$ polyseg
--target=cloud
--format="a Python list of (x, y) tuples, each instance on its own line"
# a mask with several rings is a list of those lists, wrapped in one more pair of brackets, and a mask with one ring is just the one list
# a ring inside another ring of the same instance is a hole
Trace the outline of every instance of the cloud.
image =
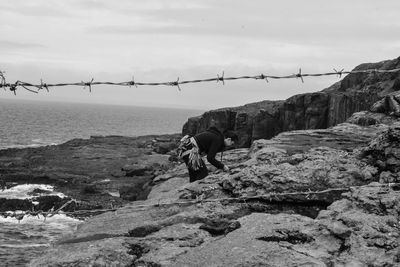
[(161, 11), (166, 13), (175, 10), (190, 10), (195, 9), (197, 10), (211, 7), (216, 4), (210, 4), (206, 1), (176, 0), (170, 0), (166, 1), (162, 0), (153, 0), (139, 1), (123, 0), (119, 0), (117, 4), (113, 4), (109, 5), (109, 8), (113, 9), (119, 12), (127, 15), (131, 15), (139, 11), (141, 12), (146, 11), (152, 11), (156, 10)]
[(4, 40), (0, 40), (0, 48), (3, 49), (7, 50), (22, 49), (30, 49), (41, 48), (45, 48), (46, 46), (42, 44), (32, 43), (26, 43), (11, 41)]
[[(122, 0), (115, 1), (101, 0), (32, 0), (28, 1), (0, 0), (0, 49), (4, 52), (0, 61), (9, 78), (54, 81), (77, 81), (95, 79), (113, 80), (128, 80), (134, 75), (137, 81), (171, 81), (215, 77), (225, 71), (225, 76), (268, 74), (273, 75), (286, 75), (294, 73), (301, 67), (304, 73), (323, 72), (344, 68), (348, 70), (363, 62), (370, 62), (397, 57), (400, 45), (398, 11), (400, 7), (400, 1), (387, 1), (383, 4), (370, 0), (337, 1), (320, 4), (320, 0), (295, 1), (235, 0), (150, 0), (144, 1)], [(230, 106), (265, 99), (281, 99), (296, 93), (320, 89), (330, 84), (307, 78), (304, 85), (300, 82), (286, 83), (282, 81), (271, 81), (267, 86), (265, 82), (227, 82), (226, 86), (214, 83), (182, 86), (183, 92), (177, 95), (175, 88), (140, 88), (133, 93), (129, 90), (113, 96), (115, 102), (177, 104), (181, 102), (190, 105)], [(111, 101), (106, 93), (121, 89), (109, 88), (99, 98), (106, 102)], [(84, 99), (80, 88), (69, 98)], [(209, 95), (217, 96), (209, 100)]]
[[(310, 1), (305, 4), (284, 0), (273, 5), (263, 1), (250, 1), (244, 5), (242, 1), (201, 1), (202, 5), (195, 6), (193, 1), (173, 1), (168, 5), (163, 1), (152, 1), (140, 4), (129, 2), (112, 8), (119, 14), (126, 14), (128, 18), (118, 18), (115, 22), (89, 28), (87, 32), (93, 34), (118, 35), (164, 35), (222, 39), (229, 38), (233, 40), (244, 39), (307, 45), (341, 45), (356, 44), (363, 45), (367, 42), (377, 43), (384, 39), (386, 41), (394, 41), (399, 39), (395, 33), (400, 30), (400, 26), (394, 12), (385, 12), (386, 8), (379, 9), (379, 6), (369, 1), (354, 4), (357, 8), (349, 7), (344, 9), (342, 5), (348, 2), (328, 3), (321, 6), (318, 1)], [(400, 4), (392, 3), (394, 8)]]
[(2, 2), (0, 8), (0, 13), (4, 13), (9, 12), (14, 13), (25, 16), (44, 17), (53, 17), (57, 18), (64, 17), (70, 17), (75, 16), (72, 11), (65, 2), (64, 4), (63, 1), (48, 0), (46, 1), (42, 0), (26, 1), (15, 1), (7, 0)]
[(170, 22), (149, 22), (147, 23), (143, 22), (131, 26), (125, 25), (108, 25), (89, 27), (86, 31), (86, 33), (93, 34), (105, 34), (120, 35), (133, 34), (131, 35), (140, 34), (165, 34), (173, 32), (174, 33), (179, 34), (179, 31), (190, 26), (181, 25)]
[(114, 3), (115, 4), (110, 4), (110, 1), (89, 0), (88, 0), (80, 0), (76, 1), (72, 1), (71, 7), (72, 5), (77, 11), (80, 10), (86, 11), (99, 10), (107, 10), (111, 9), (115, 6), (118, 6)]

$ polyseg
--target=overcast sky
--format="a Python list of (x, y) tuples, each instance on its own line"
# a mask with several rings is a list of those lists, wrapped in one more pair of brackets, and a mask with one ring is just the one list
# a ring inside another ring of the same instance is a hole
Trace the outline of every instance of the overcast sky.
[[(133, 76), (137, 82), (156, 82), (210, 78), (221, 75), (224, 70), (225, 76), (269, 74), (274, 75), (288, 75), (298, 72), (300, 67), (304, 73), (330, 72), (333, 68), (351, 70), (360, 63), (382, 61), (400, 56), (400, 0), (338, 0), (332, 1), (310, 0), (299, 1), (279, 0), (275, 1), (259, 0), (170, 0), (166, 1), (152, 0), (0, 0), (0, 70), (5, 71), (8, 83), (18, 80), (39, 84), (41, 79), (48, 83), (91, 81), (129, 81)], [(131, 105), (209, 109), (239, 105), (264, 100), (285, 99), (295, 94), (322, 90), (339, 80), (333, 77), (306, 78), (303, 85), (300, 80), (242, 81), (227, 81), (224, 85), (216, 82), (182, 85), (179, 92), (176, 87), (153, 87), (147, 86), (127, 88), (109, 86), (93, 87), (92, 94), (80, 87), (51, 88), (49, 93), (42, 91), (37, 95), (19, 90), (16, 97), (10, 92), (0, 91), (0, 98), (33, 99), (51, 101), (65, 101)]]

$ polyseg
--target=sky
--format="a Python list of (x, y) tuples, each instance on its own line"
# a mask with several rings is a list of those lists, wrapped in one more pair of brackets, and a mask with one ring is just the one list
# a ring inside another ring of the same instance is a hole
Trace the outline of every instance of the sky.
[[(47, 83), (78, 82), (92, 80), (118, 82), (134, 80), (138, 82), (162, 82), (214, 78), (223, 73), (225, 77), (248, 75), (288, 75), (297, 73), (301, 67), (303, 73), (331, 72), (334, 68), (350, 70), (362, 63), (393, 59), (400, 56), (400, 22), (399, 18), (400, 0), (340, 0), (332, 1), (310, 0), (299, 1), (283, 0), (276, 1), (262, 0), (145, 0), (0, 0), (0, 71), (4, 71), (7, 82), (21, 81), (39, 84), (41, 79)], [(38, 94), (19, 89), (16, 97), (12, 92), (0, 90), (0, 98), (111, 104), (201, 109), (205, 110), (240, 105), (265, 100), (281, 100), (296, 94), (320, 91), (338, 81), (338, 76), (306, 78), (303, 84), (299, 79), (285, 80), (247, 80), (203, 83), (180, 85), (181, 91), (172, 86), (141, 86), (137, 87), (94, 86), (91, 91), (78, 86), (50, 88), (50, 92), (42, 91)]]

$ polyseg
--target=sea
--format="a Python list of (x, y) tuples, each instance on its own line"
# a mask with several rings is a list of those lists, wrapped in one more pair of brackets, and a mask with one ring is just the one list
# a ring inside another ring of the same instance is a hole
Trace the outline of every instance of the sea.
[[(59, 144), (75, 138), (89, 138), (95, 136), (119, 135), (124, 136), (137, 136), (153, 134), (180, 133), (183, 125), (189, 117), (201, 115), (204, 111), (192, 109), (182, 109), (127, 106), (54, 102), (32, 101), (14, 99), (0, 99), (0, 149), (34, 147)], [(36, 217), (25, 217), (19, 221), (12, 217), (6, 217), (0, 216), (0, 266), (25, 266), (33, 259), (54, 245), (54, 242), (63, 236), (73, 233), (82, 221), (59, 214), (50, 218)], [(34, 191), (43, 194), (52, 194), (63, 195), (50, 186), (41, 184), (24, 184), (5, 189), (0, 189), (0, 198), (17, 199), (31, 198)], [(22, 211), (9, 211), (18, 213)]]

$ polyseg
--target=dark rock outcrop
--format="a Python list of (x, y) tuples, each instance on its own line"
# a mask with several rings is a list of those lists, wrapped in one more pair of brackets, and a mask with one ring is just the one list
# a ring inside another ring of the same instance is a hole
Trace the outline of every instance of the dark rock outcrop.
[[(248, 147), (254, 139), (268, 139), (283, 131), (288, 131), (306, 129), (323, 129), (344, 122), (354, 113), (359, 111), (368, 110), (379, 100), (396, 91), (400, 90), (400, 72), (387, 73), (371, 72), (369, 73), (354, 73), (347, 75), (344, 79), (328, 88), (319, 92), (296, 95), (284, 101), (265, 101), (246, 105), (240, 107), (220, 109), (207, 112), (198, 117), (190, 118), (183, 128), (183, 134), (194, 134), (214, 125), (221, 129), (237, 130), (241, 138), (239, 143), (240, 147)], [(397, 59), (359, 65), (353, 71), (376, 69), (377, 70), (388, 70), (400, 67), (400, 58)], [(399, 100), (392, 96), (384, 100), (384, 104), (393, 106), (394, 112), (400, 115), (400, 109)], [(374, 107), (375, 111), (380, 107)]]
[[(230, 108), (224, 108), (211, 111), (204, 113), (202, 116), (190, 118), (183, 126), (183, 135), (187, 134), (194, 135), (195, 133), (203, 131), (212, 126), (214, 126), (222, 130), (230, 129), (234, 129), (237, 131), (239, 138), (239, 143), (243, 146), (249, 146), (253, 136), (253, 130), (254, 120), (258, 113), (262, 111), (266, 114), (273, 114), (270, 116), (275, 117), (274, 112), (284, 101), (270, 101), (266, 100), (261, 102), (253, 103), (238, 107)], [(272, 136), (280, 131), (268, 130)], [(259, 129), (257, 130), (261, 131), (264, 129)], [(274, 118), (271, 122), (275, 121)]]

